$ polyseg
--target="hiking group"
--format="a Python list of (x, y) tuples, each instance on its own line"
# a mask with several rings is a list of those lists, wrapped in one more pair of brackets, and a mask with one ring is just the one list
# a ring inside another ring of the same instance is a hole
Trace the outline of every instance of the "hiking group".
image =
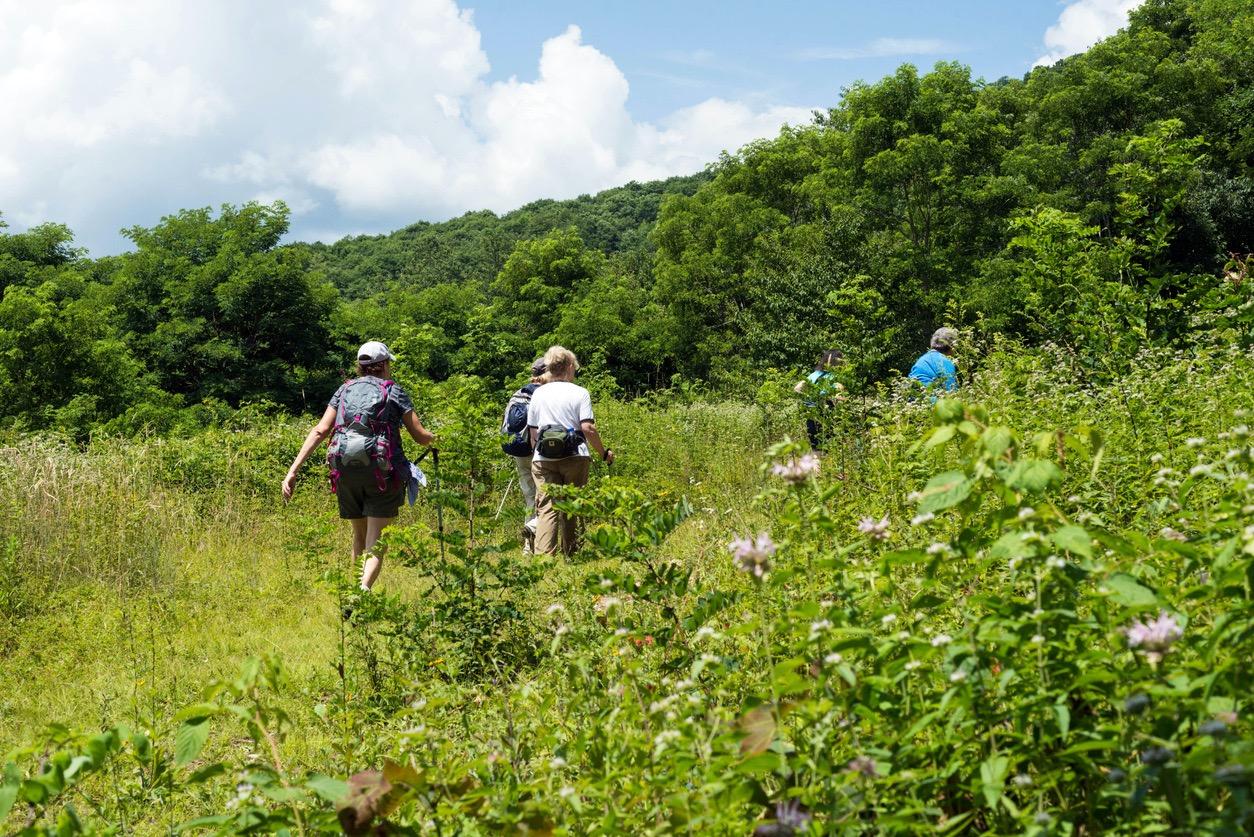
[[(845, 386), (839, 379), (839, 371), (844, 362), (844, 354), (837, 349), (828, 349), (821, 353), (815, 361), (813, 370), (806, 378), (796, 383), (793, 391), (805, 397), (806, 429), (811, 448), (816, 451), (823, 451), (826, 441), (826, 424), (823, 420), (823, 413), (833, 408), (836, 402), (845, 399)], [(942, 327), (933, 332), (929, 342), (929, 349), (916, 360), (906, 378), (925, 389), (941, 389), (951, 392), (957, 388), (956, 366), (951, 357), (959, 334), (954, 328)]]
[[(291, 499), (301, 467), (317, 447), (330, 436), (327, 457), (331, 489), (337, 496), (340, 517), (351, 522), (353, 562), (362, 560), (361, 590), (370, 590), (380, 574), (384, 550), (375, 548), (383, 529), (395, 519), (407, 495), (412, 505), (426, 476), (404, 454), (400, 429), (431, 451), (438, 475), (436, 436), (419, 422), (410, 396), (390, 377), (394, 356), (383, 342), (369, 341), (357, 352), (356, 375), (337, 388), (318, 422), (310, 430), (281, 485), (284, 499)], [(552, 346), (530, 366), (530, 381), (512, 394), (506, 405), (501, 428), (503, 451), (513, 458), (525, 507), (524, 552), (573, 555), (578, 545), (578, 520), (556, 508), (549, 486), (584, 486), (588, 481), (593, 450), (608, 465), (614, 461), (614, 452), (603, 443), (595, 423), (590, 392), (574, 382), (580, 366), (574, 353), (561, 346)], [(812, 448), (821, 452), (826, 441), (821, 413), (845, 396), (837, 373), (844, 360), (842, 352), (831, 348), (820, 355), (812, 372), (794, 388), (807, 399), (806, 431)], [(929, 351), (918, 358), (907, 377), (926, 387), (957, 388), (956, 368), (951, 356), (958, 334), (953, 328), (939, 328), (931, 337)]]
[[(407, 495), (412, 504), (425, 477), (405, 456), (401, 439), (401, 427), (419, 444), (429, 448), (438, 469), (437, 437), (418, 420), (411, 398), (391, 377), (391, 364), (396, 358), (382, 342), (373, 341), (363, 344), (357, 352), (356, 376), (342, 384), (331, 398), (321, 418), (309, 432), (281, 484), (284, 499), (292, 497), (301, 466), (322, 442), (330, 436), (327, 457), (331, 488), (337, 496), (340, 517), (351, 522), (353, 529), (352, 554), (354, 562), (362, 560), (361, 590), (370, 590), (380, 574), (384, 550), (375, 548), (383, 529), (395, 519)], [(586, 485), (593, 450), (609, 465), (615, 454), (602, 442), (595, 423), (590, 393), (574, 382), (580, 366), (573, 352), (555, 345), (531, 365), (531, 381), (512, 395), (507, 405), (502, 430), (507, 435), (502, 448), (514, 458), (527, 513), (523, 547), (528, 551), (573, 554), (578, 544), (577, 520), (556, 508), (546, 488), (552, 485)]]

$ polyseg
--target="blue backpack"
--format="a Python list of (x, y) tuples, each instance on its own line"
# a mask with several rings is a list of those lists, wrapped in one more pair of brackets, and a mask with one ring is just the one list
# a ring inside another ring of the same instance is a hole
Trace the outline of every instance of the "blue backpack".
[(501, 431), (503, 452), (513, 456), (531, 456), (534, 451), (528, 427), (528, 411), (532, 394), (539, 385), (529, 383), (514, 393), (506, 405)]

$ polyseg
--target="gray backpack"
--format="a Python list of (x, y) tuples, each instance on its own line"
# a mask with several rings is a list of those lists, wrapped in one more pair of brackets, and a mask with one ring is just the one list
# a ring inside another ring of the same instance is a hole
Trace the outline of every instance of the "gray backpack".
[(340, 393), (335, 425), (327, 455), (332, 491), (337, 490), (339, 478), (344, 471), (373, 468), (378, 489), (385, 490), (392, 468), (392, 428), (387, 419), (387, 407), (393, 381), (359, 378), (346, 383)]

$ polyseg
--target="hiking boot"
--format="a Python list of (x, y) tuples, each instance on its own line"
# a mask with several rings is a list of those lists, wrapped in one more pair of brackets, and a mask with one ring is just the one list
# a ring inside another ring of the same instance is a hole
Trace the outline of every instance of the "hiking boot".
[(524, 555), (530, 555), (534, 553), (534, 548), (535, 532), (524, 525), (522, 532), (522, 550)]

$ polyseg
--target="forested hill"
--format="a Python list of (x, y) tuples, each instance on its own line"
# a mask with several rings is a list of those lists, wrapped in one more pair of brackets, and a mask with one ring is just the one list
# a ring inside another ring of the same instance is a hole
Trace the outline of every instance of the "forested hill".
[(607, 253), (650, 252), (649, 234), (658, 216), (663, 197), (672, 194), (690, 195), (711, 177), (705, 172), (642, 184), (634, 182), (598, 193), (562, 201), (542, 199), (500, 216), (488, 210), (470, 212), (449, 221), (437, 223), (420, 222), (390, 234), (348, 237), (333, 244), (310, 243), (314, 263), (348, 299), (374, 296), (381, 287), (396, 283), (409, 288), (427, 288), (454, 280), (485, 285), (495, 277), (518, 242), (540, 237), (559, 229), (574, 228), (586, 246)]
[(129, 232), (135, 251), (91, 262), (73, 250), (69, 231), (55, 224), (0, 238), (0, 401), (12, 422), (73, 428), (170, 426), (182, 406), (268, 400), (297, 410), (314, 408), (344, 369), (350, 348), (371, 337), (398, 348), (408, 372), (436, 379), (467, 373), (500, 388), (550, 341), (570, 346), (630, 392), (668, 385), (676, 373), (727, 390), (754, 388), (768, 368), (799, 369), (825, 346), (841, 347), (851, 359), (848, 385), (854, 390), (894, 376), (942, 322), (986, 340), (997, 335), (1029, 345), (1056, 343), (1084, 376), (1111, 379), (1146, 345), (1180, 345), (1221, 332), (1248, 345), (1254, 322), (1244, 255), (1254, 249), (1254, 10), (1248, 0), (1149, 0), (1132, 13), (1128, 28), (1086, 52), (1019, 78), (984, 83), (959, 64), (943, 62), (924, 75), (908, 64), (879, 82), (856, 84), (813, 122), (720, 158), (707, 176), (627, 187), (571, 202), (539, 202), (498, 219), (485, 213), (331, 245), (279, 246), (289, 222), (283, 205), (187, 211)]

